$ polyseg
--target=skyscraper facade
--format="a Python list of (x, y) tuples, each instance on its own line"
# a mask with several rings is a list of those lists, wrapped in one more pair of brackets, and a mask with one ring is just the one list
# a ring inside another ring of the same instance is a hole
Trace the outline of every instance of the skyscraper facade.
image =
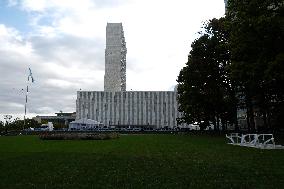
[(127, 52), (126, 45), (122, 23), (107, 23), (106, 32), (106, 38), (105, 61), (105, 66), (104, 87), (104, 91), (112, 92), (119, 91), (126, 91), (126, 54)]
[(86, 118), (98, 121), (107, 126), (117, 126), (121, 125), (134, 126), (151, 126), (154, 128), (162, 128), (166, 127), (171, 128), (177, 127), (177, 118), (181, 116), (181, 114), (178, 110), (177, 93), (173, 91), (125, 91), (121, 92), (91, 91), (77, 91), (76, 112), (77, 119)]
[(181, 116), (181, 114), (178, 110), (177, 93), (176, 91), (126, 91), (126, 48), (123, 30), (121, 23), (108, 23), (106, 29), (105, 69), (104, 91), (77, 91), (76, 110), (76, 119), (87, 118), (101, 122), (106, 126), (142, 126), (150, 126), (154, 128), (172, 128), (177, 127), (177, 118)]

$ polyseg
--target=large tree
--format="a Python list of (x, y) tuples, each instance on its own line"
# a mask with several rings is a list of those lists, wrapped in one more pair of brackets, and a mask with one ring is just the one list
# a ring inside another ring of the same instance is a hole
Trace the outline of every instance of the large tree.
[[(267, 130), (281, 127), (284, 117), (284, 45), (284, 1), (274, 0), (230, 0), (228, 3), (228, 10), (224, 18), (210, 20), (205, 27), (205, 31), (198, 39), (193, 42), (186, 66), (182, 69), (178, 78), (178, 98), (183, 116), (179, 121), (189, 123), (195, 121), (215, 121), (217, 125), (220, 120), (224, 122), (228, 121), (237, 123), (236, 114), (237, 107), (247, 109), (247, 122), (249, 130), (253, 131), (256, 129), (255, 124), (255, 116), (263, 119), (263, 124)], [(238, 107), (236, 102), (238, 97)]]
[(245, 107), (247, 111), (247, 122), (250, 130), (255, 130), (255, 114), (262, 118), (266, 128), (270, 128), (278, 122), (276, 120), (280, 118), (283, 113), (283, 59), (284, 55), (283, 46), (284, 43), (283, 38), (284, 30), (283, 11), (284, 1), (274, 0), (230, 0), (228, 3), (228, 11), (226, 16), (229, 21), (230, 31), (230, 35), (229, 39), (232, 63), (230, 67), (230, 77), (238, 84), (239, 94), (243, 95)]
[(188, 61), (185, 66), (181, 71), (178, 77), (178, 91), (179, 111), (183, 112), (183, 116), (179, 120), (180, 122), (191, 123), (193, 122), (206, 123), (212, 122), (215, 126), (215, 130), (219, 128), (219, 121), (221, 120), (223, 127), (228, 123), (236, 122), (236, 108), (235, 104), (236, 102), (232, 83), (228, 77), (226, 67), (230, 62), (230, 57), (228, 47), (228, 29), (225, 24), (225, 20), (223, 19), (214, 19), (208, 22), (205, 26), (205, 30), (199, 38), (192, 43), (192, 49), (188, 57)]

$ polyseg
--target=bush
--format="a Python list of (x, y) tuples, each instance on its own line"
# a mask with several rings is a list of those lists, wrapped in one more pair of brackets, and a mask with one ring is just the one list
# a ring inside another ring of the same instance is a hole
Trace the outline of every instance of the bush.
[(43, 140), (105, 140), (119, 138), (119, 134), (117, 133), (50, 133), (46, 132), (48, 133), (43, 133), (39, 134), (39, 138)]

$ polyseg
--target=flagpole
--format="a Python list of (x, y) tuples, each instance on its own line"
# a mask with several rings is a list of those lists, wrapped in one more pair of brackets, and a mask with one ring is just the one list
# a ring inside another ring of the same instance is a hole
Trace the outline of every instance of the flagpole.
[(26, 122), (26, 112), (27, 108), (28, 96), (28, 83), (29, 79), (28, 78), (26, 90), (25, 101), (24, 117), (24, 123), (23, 130), (24, 130)]
[(28, 89), (29, 81), (30, 76), (31, 78), (32, 84), (34, 81), (34, 79), (32, 75), (31, 69), (29, 67), (29, 73), (27, 81), (26, 91), (25, 100), (25, 105), (24, 109), (25, 107), (24, 112), (24, 121), (23, 130), (24, 130), (26, 123), (26, 119), (27, 107), (28, 99), (29, 87)]

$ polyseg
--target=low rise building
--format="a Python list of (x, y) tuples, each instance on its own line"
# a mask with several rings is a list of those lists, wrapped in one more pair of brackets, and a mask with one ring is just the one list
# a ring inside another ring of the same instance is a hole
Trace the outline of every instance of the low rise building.
[(60, 125), (61, 126), (68, 126), (70, 122), (74, 121), (76, 117), (76, 112), (69, 113), (63, 112), (58, 112), (60, 113), (56, 113), (55, 112), (56, 116), (37, 116), (33, 118), (36, 121), (41, 124), (42, 124), (46, 123), (51, 122), (56, 126)]
[(131, 126), (132, 127), (139, 127), (144, 126), (151, 127), (155, 129), (167, 127), (170, 128), (174, 128), (178, 126), (176, 120), (181, 114), (178, 110), (177, 93), (173, 91), (119, 91), (115, 92), (97, 91), (78, 91), (76, 105), (77, 119), (88, 118), (102, 123), (106, 126), (125, 127)]

